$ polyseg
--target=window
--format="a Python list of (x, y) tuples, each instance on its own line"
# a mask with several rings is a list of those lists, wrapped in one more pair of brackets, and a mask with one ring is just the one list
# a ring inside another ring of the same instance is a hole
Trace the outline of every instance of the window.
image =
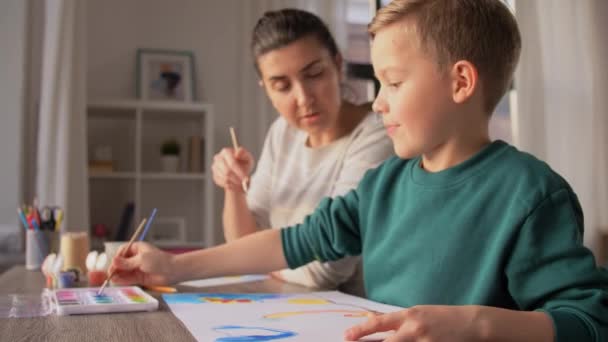
[[(515, 117), (516, 94), (516, 90), (512, 87), (503, 97), (497, 106), (490, 121), (490, 138), (494, 140), (496, 139), (500, 139), (509, 143), (513, 143), (512, 117)], [(514, 0), (502, 0), (515, 14), (515, 7)]]
[(346, 64), (346, 68), (347, 78), (346, 82), (347, 98), (356, 103), (360, 103), (372, 101), (375, 96), (373, 71), (370, 59), (370, 45), (369, 36), (367, 32), (367, 25), (371, 21), (374, 8), (370, 4), (370, 0), (347, 0), (347, 44), (344, 52), (344, 57)]

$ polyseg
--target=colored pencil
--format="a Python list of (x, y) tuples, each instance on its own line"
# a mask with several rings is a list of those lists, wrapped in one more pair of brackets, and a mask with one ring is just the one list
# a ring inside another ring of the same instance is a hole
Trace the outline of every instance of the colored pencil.
[(21, 208), (17, 208), (18, 215), (25, 229), (27, 233), (27, 231), (29, 228), (30, 227)]
[(157, 212), (157, 208), (154, 208), (146, 224), (143, 232), (139, 238), (139, 241), (143, 241), (155, 217)]

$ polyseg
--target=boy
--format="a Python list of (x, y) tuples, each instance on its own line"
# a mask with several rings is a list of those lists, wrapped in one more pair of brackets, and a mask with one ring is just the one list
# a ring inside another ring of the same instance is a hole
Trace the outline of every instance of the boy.
[(487, 125), (492, 111), (510, 84), (520, 49), (520, 36), (513, 16), (499, 0), (396, 0), (378, 12), (369, 29), (372, 36), (372, 63), (382, 86), (373, 107), (381, 114), (398, 155), (367, 174), (358, 187), (343, 197), (325, 200), (301, 225), (281, 230), (268, 230), (212, 249), (171, 257), (146, 244), (136, 244), (129, 252), (130, 258), (116, 258), (111, 268), (120, 271), (115, 281), (148, 284), (172, 283), (185, 279), (277, 270), (287, 266), (294, 268), (316, 259), (333, 260), (362, 253), (367, 293), (372, 300), (408, 307), (400, 312), (378, 316), (346, 332), (346, 338), (353, 340), (377, 331), (396, 330), (390, 341), (457, 340), (604, 341), (608, 339), (608, 275), (596, 267), (592, 254), (582, 246), (582, 212), (576, 197), (566, 182), (542, 162), (500, 141), (490, 142)]

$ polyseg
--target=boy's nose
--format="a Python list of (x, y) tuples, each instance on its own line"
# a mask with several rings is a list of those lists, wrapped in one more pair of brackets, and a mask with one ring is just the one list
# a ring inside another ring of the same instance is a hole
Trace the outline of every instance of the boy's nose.
[(381, 98), (379, 94), (375, 99), (373, 103), (372, 104), (372, 110), (377, 113), (380, 114), (384, 114), (388, 113), (388, 106), (387, 106), (385, 101)]

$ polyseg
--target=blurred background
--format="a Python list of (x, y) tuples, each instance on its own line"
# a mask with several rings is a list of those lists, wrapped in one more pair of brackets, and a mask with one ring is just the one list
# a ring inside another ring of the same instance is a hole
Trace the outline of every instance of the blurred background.
[[(333, 33), (345, 58), (345, 93), (353, 102), (373, 101), (375, 87), (369, 62), (369, 40), (365, 28), (378, 8), (389, 1), (365, 0), (176, 0), (172, 1), (152, 0), (4, 0), (0, 2), (0, 143), (0, 270), (22, 260), (23, 233), (15, 209), (37, 197), (41, 205), (57, 205), (65, 209), (64, 230), (90, 232), (93, 244), (114, 239), (157, 206), (159, 210), (153, 240), (160, 245), (196, 248), (222, 243), (221, 222), (222, 193), (214, 187), (208, 174), (211, 155), (230, 142), (228, 126), (235, 126), (241, 144), (258, 154), (268, 127), (277, 115), (259, 86), (249, 51), (250, 32), (258, 18), (267, 10), (294, 7), (310, 10), (325, 20)], [(608, 42), (605, 38), (607, 32), (608, 2), (602, 0), (556, 1), (508, 0), (507, 4), (515, 13), (523, 38), (523, 50), (513, 87), (498, 106), (491, 122), (492, 138), (505, 140), (547, 162), (570, 182), (585, 210), (585, 242), (594, 252), (599, 263), (605, 264), (608, 227), (608, 134)], [(172, 93), (154, 92), (155, 77), (169, 79), (171, 71), (179, 73), (181, 87)]]

